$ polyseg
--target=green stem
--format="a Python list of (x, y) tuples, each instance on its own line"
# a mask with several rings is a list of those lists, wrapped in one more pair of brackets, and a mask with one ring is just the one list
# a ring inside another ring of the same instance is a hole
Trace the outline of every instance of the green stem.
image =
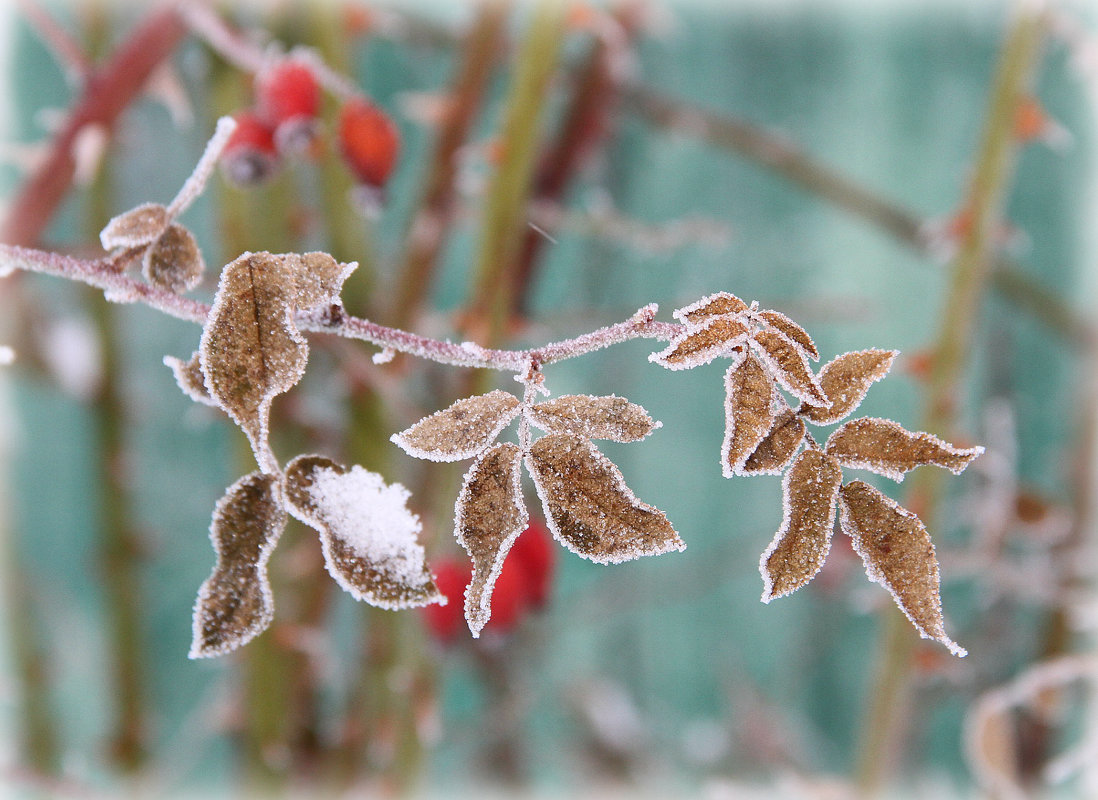
[[(971, 215), (972, 225), (965, 235), (951, 269), (950, 282), (933, 357), (933, 366), (927, 393), (923, 429), (948, 438), (956, 419), (959, 393), (979, 311), (990, 280), (995, 253), (994, 237), (1003, 216), (1003, 209), (1012, 181), (1019, 146), (1013, 130), (1016, 113), (1037, 69), (1049, 23), (1047, 15), (1026, 8), (1019, 8), (1004, 45), (990, 100), (990, 107), (965, 207)], [(896, 610), (889, 608), (878, 668), (862, 740), (856, 781), (863, 796), (875, 795), (883, 788), (898, 752), (912, 691), (910, 676), (916, 636)], [(924, 519), (933, 519), (939, 503), (938, 479), (926, 471), (914, 475), (909, 506)]]

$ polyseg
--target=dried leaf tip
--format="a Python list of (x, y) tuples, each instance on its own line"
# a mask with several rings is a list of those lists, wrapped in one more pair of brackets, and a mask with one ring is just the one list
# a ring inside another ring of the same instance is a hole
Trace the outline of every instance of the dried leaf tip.
[(747, 325), (738, 320), (726, 317), (714, 317), (697, 326), (687, 326), (683, 332), (673, 338), (664, 350), (649, 355), (649, 360), (671, 370), (689, 369), (706, 364), (721, 356), (730, 355), (745, 345), (749, 332)]
[(823, 367), (819, 375), (819, 383), (830, 402), (827, 406), (805, 405), (798, 412), (809, 421), (818, 425), (826, 425), (841, 421), (859, 406), (873, 383), (885, 377), (899, 351), (889, 350), (868, 349), (843, 354), (835, 358)]
[(692, 325), (698, 325), (712, 317), (717, 316), (738, 314), (747, 310), (749, 306), (741, 299), (730, 293), (722, 291), (706, 296), (691, 304), (673, 311), (672, 316), (685, 324)]
[(958, 474), (984, 451), (984, 447), (958, 448), (929, 433), (908, 431), (892, 420), (864, 417), (845, 423), (833, 432), (825, 446), (825, 450), (845, 466), (869, 470), (901, 482), (906, 472), (923, 465), (936, 465)]

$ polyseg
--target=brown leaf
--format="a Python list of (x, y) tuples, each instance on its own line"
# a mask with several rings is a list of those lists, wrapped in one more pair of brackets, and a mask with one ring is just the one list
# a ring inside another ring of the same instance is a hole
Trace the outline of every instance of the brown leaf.
[(491, 616), (491, 598), (494, 585), (501, 571), (507, 554), (517, 537), (525, 530), (528, 520), (520, 483), (521, 449), (512, 443), (499, 443), (482, 453), (467, 473), (456, 504), (456, 538), (472, 558), (473, 566), (472, 578), (465, 595), (465, 614), (472, 636), (477, 637)]
[(344, 283), (357, 266), (354, 262), (347, 264), (338, 262), (329, 254), (322, 252), (311, 252), (300, 255), (296, 254), (284, 255), (294, 272), (297, 291), (294, 301), (298, 310), (309, 310), (337, 303)]
[(908, 431), (891, 420), (865, 417), (847, 422), (834, 431), (827, 441), (825, 449), (845, 466), (869, 470), (901, 482), (906, 472), (922, 465), (934, 464), (959, 475), (970, 462), (984, 452), (984, 447), (957, 448), (929, 433)]
[(424, 550), (416, 538), (422, 528), (418, 517), (406, 508), (408, 493), (400, 484), (387, 485), (381, 476), (356, 465), (348, 470), (330, 459), (317, 455), (296, 456), (287, 466), (285, 474), (285, 493), (290, 513), (318, 531), (328, 571), (340, 586), (355, 598), (385, 609), (398, 609), (445, 602), (426, 566)]
[(293, 322), (295, 271), (285, 258), (267, 253), (246, 253), (225, 267), (201, 340), (200, 363), (211, 396), (247, 434), (261, 466), (268, 471), (274, 469), (267, 442), (270, 405), (275, 396), (293, 387), (303, 375), (308, 355), (308, 345)]
[(692, 368), (706, 364), (718, 357), (731, 354), (734, 348), (742, 346), (746, 340), (748, 329), (746, 325), (736, 320), (726, 317), (717, 317), (706, 322), (699, 327), (688, 326), (685, 331), (674, 338), (664, 350), (650, 355), (649, 360), (671, 370), (679, 370)]
[(935, 549), (926, 528), (917, 516), (863, 481), (852, 481), (842, 487), (839, 501), (841, 529), (852, 538), (854, 548), (862, 558), (869, 579), (886, 587), (922, 637), (936, 640), (947, 646), (954, 655), (963, 656), (967, 653), (946, 635), (941, 611), (939, 570)]
[(842, 420), (860, 405), (872, 383), (882, 379), (888, 372), (898, 351), (890, 350), (867, 349), (843, 354), (837, 357), (824, 366), (819, 375), (820, 386), (831, 402), (828, 406), (805, 405), (799, 412), (811, 422), (821, 425), (831, 424)]
[(805, 435), (806, 429), (804, 424), (791, 409), (787, 409), (778, 416), (769, 432), (744, 464), (739, 474), (748, 475), (774, 475), (781, 474), (793, 458)]
[(463, 399), (421, 420), (405, 430), (392, 436), (391, 440), (412, 456), (435, 461), (455, 461), (475, 456), (489, 446), (509, 423), (519, 415), (521, 403), (512, 395), (499, 389), (486, 394)]
[(773, 381), (759, 361), (749, 352), (745, 352), (739, 360), (726, 370), (725, 433), (721, 450), (722, 471), (725, 477), (742, 474), (745, 463), (766, 437), (774, 424), (776, 392)]
[(638, 500), (627, 487), (619, 470), (588, 440), (572, 434), (551, 433), (533, 442), (526, 461), (544, 508), (549, 526), (558, 540), (574, 552), (597, 563), (614, 563), (686, 548), (662, 512)]
[(153, 242), (163, 233), (170, 223), (170, 216), (165, 206), (153, 203), (148, 203), (136, 207), (111, 219), (99, 234), (103, 249), (110, 250), (118, 248), (133, 248)]
[(198, 245), (190, 231), (178, 224), (171, 224), (145, 252), (143, 259), (143, 275), (150, 284), (171, 292), (180, 293), (193, 289), (201, 280), (206, 267)]
[(736, 296), (726, 292), (719, 292), (700, 299), (694, 303), (673, 312), (673, 317), (685, 323), (697, 325), (714, 316), (737, 314), (748, 309), (748, 305)]
[(778, 332), (782, 334), (805, 353), (809, 357), (814, 360), (819, 360), (819, 353), (812, 339), (804, 329), (787, 316), (775, 310), (762, 310), (757, 316)]
[(842, 480), (841, 467), (836, 460), (818, 450), (808, 449), (799, 456), (783, 479), (783, 522), (772, 542), (760, 559), (760, 570), (764, 581), (763, 602), (789, 594), (806, 584), (819, 572), (829, 551), (835, 518), (836, 502)]
[(265, 629), (273, 619), (273, 599), (266, 571), (269, 558), (285, 525), (286, 516), (278, 498), (277, 477), (256, 472), (243, 477), (231, 486), (217, 504), (209, 533), (218, 558), (213, 571), (200, 589), (194, 611), (193, 634), (190, 658), (209, 657), (229, 652), (249, 641)]
[(530, 422), (549, 432), (570, 433), (590, 438), (607, 439), (619, 442), (632, 442), (642, 440), (658, 426), (642, 407), (616, 396), (567, 395), (536, 404), (528, 412)]
[(809, 365), (806, 355), (785, 336), (772, 330), (759, 330), (749, 340), (767, 368), (781, 386), (799, 399), (807, 403), (827, 404), (828, 400), (818, 383)]
[(205, 380), (199, 361), (199, 353), (195, 352), (189, 360), (185, 362), (175, 357), (165, 355), (163, 363), (171, 369), (178, 385), (183, 392), (194, 401), (209, 406), (218, 407), (206, 388)]

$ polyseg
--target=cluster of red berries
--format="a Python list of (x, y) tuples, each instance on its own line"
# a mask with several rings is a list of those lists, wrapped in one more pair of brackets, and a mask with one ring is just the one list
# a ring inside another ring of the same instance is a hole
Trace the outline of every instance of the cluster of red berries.
[[(506, 635), (515, 630), (530, 613), (546, 607), (551, 592), (556, 551), (552, 537), (542, 523), (532, 520), (527, 528), (515, 541), (507, 555), (493, 589), (491, 605), (492, 614), (485, 630)], [(471, 565), (467, 560), (447, 559), (435, 564), (436, 587), (449, 600), (446, 606), (432, 605), (423, 608), (426, 624), (433, 637), (443, 643), (451, 643), (465, 627), (464, 610), (464, 592), (471, 578)]]
[[(255, 106), (235, 114), (237, 127), (222, 153), (221, 162), (227, 177), (239, 186), (253, 185), (266, 179), (277, 170), (283, 157), (300, 156), (314, 151), (320, 140), (321, 87), (314, 68), (308, 59), (291, 55), (273, 62), (256, 75), (254, 86)], [(364, 96), (346, 100), (341, 109), (338, 127), (339, 148), (345, 163), (361, 186), (368, 192), (380, 194), (396, 162), (400, 146), (399, 132), (390, 118)]]

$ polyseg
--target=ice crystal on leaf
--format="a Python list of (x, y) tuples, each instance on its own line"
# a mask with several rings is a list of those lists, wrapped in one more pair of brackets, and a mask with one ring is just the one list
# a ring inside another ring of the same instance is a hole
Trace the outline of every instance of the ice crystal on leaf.
[(116, 216), (110, 220), (100, 233), (100, 240), (105, 250), (128, 249), (152, 243), (166, 230), (171, 221), (171, 215), (165, 206), (155, 203), (146, 203)]
[(256, 472), (241, 478), (228, 489), (215, 508), (210, 535), (217, 557), (213, 572), (200, 588), (194, 611), (191, 658), (209, 657), (229, 652), (251, 640), (269, 625), (273, 617), (273, 600), (267, 573), (267, 562), (285, 525), (286, 514), (279, 499), (277, 477)]
[(749, 475), (780, 475), (791, 462), (806, 434), (804, 422), (789, 408), (779, 414), (770, 430), (744, 463), (738, 474)]
[(758, 317), (769, 326), (784, 336), (806, 355), (813, 360), (819, 360), (819, 353), (812, 339), (806, 331), (787, 316), (775, 310), (763, 310), (758, 313)]
[(752, 347), (766, 366), (769, 371), (784, 389), (802, 401), (820, 405), (827, 404), (828, 400), (811, 369), (804, 351), (784, 335), (773, 330), (762, 330), (755, 333), (750, 339)]
[(898, 351), (890, 350), (867, 349), (862, 351), (849, 352), (835, 358), (823, 367), (819, 375), (819, 383), (831, 403), (826, 406), (805, 405), (799, 412), (809, 421), (818, 425), (832, 424), (841, 421), (858, 407), (873, 383), (883, 378), (888, 372)]
[(758, 359), (747, 351), (726, 372), (725, 432), (721, 454), (723, 474), (727, 477), (743, 473), (744, 465), (770, 431), (775, 419), (775, 405), (776, 393), (772, 379)]
[(642, 407), (623, 398), (614, 396), (566, 395), (533, 405), (529, 410), (528, 415), (531, 422), (547, 432), (570, 433), (590, 438), (605, 439), (623, 443), (641, 441), (659, 426)]
[(164, 356), (163, 363), (171, 369), (176, 381), (183, 393), (196, 402), (215, 407), (219, 407), (217, 403), (210, 395), (206, 387), (205, 380), (200, 364), (199, 353), (195, 352), (189, 360), (185, 362), (173, 356)]
[(771, 544), (760, 559), (760, 569), (764, 582), (762, 600), (766, 602), (791, 593), (809, 582), (820, 571), (829, 550), (835, 518), (836, 502), (842, 480), (841, 467), (835, 459), (817, 450), (805, 450), (795, 461), (783, 479), (783, 521)]
[(520, 448), (512, 443), (498, 443), (482, 453), (467, 473), (456, 504), (455, 529), (457, 539), (472, 558), (472, 577), (465, 594), (465, 615), (471, 632), (475, 638), (490, 618), (492, 591), (511, 546), (527, 526), (528, 516), (522, 496), (520, 481), (522, 456)]
[(825, 449), (845, 466), (869, 470), (901, 482), (906, 472), (922, 465), (937, 465), (959, 475), (973, 459), (985, 451), (982, 447), (957, 448), (929, 433), (908, 431), (891, 420), (864, 417), (845, 423), (833, 432), (827, 441)]
[(392, 436), (391, 440), (412, 456), (435, 461), (456, 461), (473, 457), (489, 446), (504, 428), (519, 415), (521, 403), (512, 395), (499, 389), (486, 394), (463, 399), (421, 420), (405, 430)]
[(618, 563), (648, 555), (657, 555), (686, 547), (662, 512), (638, 500), (626, 485), (620, 471), (587, 439), (572, 434), (552, 433), (534, 441), (527, 456), (527, 465), (543, 504), (549, 526), (556, 537), (572, 551), (597, 563)]
[(841, 529), (852, 539), (854, 548), (862, 558), (869, 579), (885, 587), (922, 637), (936, 640), (947, 646), (954, 655), (964, 656), (967, 652), (946, 635), (941, 610), (939, 569), (934, 546), (925, 527), (916, 515), (864, 482), (852, 481), (841, 488), (839, 504)]
[(198, 285), (205, 271), (205, 263), (198, 245), (190, 231), (181, 225), (173, 223), (148, 247), (143, 258), (143, 275), (150, 284), (177, 293), (188, 291)]
[(445, 601), (437, 589), (425, 562), (425, 553), (417, 538), (421, 530), (420, 519), (406, 507), (409, 492), (399, 484), (388, 485), (381, 476), (358, 466), (347, 469), (323, 456), (308, 455), (297, 457), (286, 466), (285, 493), (290, 513), (319, 532), (327, 569), (339, 585), (357, 599), (387, 609), (415, 607)]
[(748, 310), (748, 305), (738, 297), (726, 292), (719, 292), (700, 299), (694, 303), (674, 311), (672, 316), (687, 325), (697, 325), (714, 316), (733, 315)]

